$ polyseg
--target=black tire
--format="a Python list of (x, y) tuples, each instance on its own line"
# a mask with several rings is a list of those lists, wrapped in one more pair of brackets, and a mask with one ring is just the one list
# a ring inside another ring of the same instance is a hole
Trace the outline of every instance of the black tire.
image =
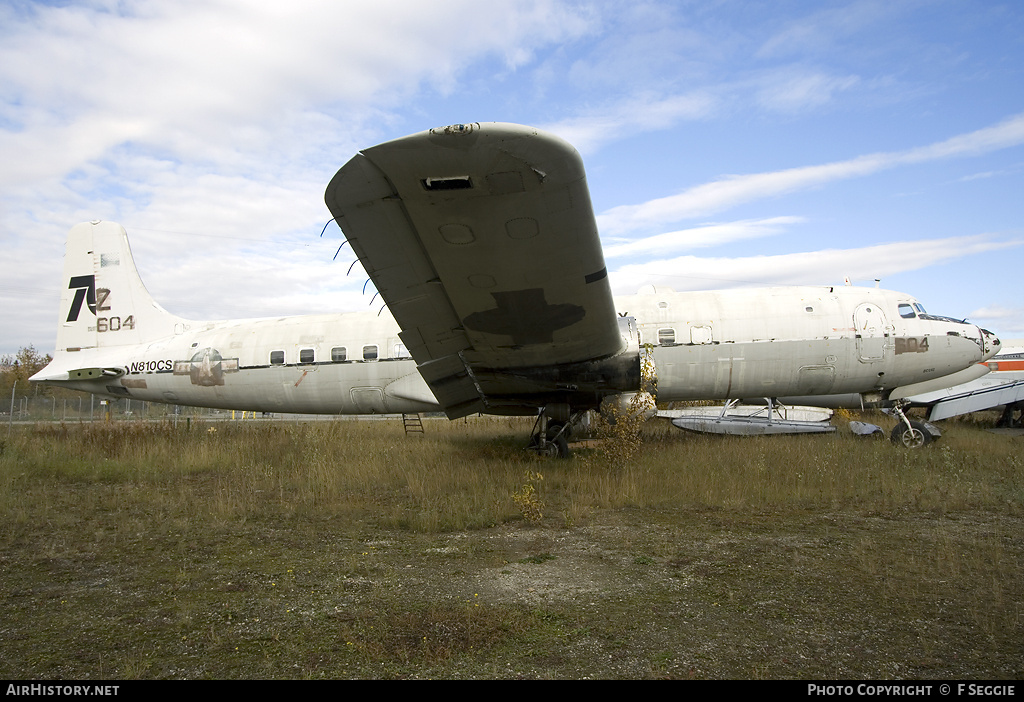
[(554, 439), (549, 441), (549, 445), (554, 446), (554, 452), (553, 456), (562, 459), (567, 459), (570, 454), (567, 440), (564, 434), (558, 436)]
[(911, 421), (909, 429), (905, 422), (900, 422), (893, 430), (890, 437), (893, 443), (906, 448), (920, 448), (929, 444), (932, 440), (932, 436), (923, 423), (916, 421)]
[(571, 433), (572, 425), (568, 423), (565, 423), (550, 421), (547, 427), (547, 434), (550, 440), (557, 435), (561, 434), (568, 442), (571, 438)]
[(543, 448), (540, 445), (539, 435), (534, 435), (531, 439), (529, 449), (544, 457), (565, 459), (570, 456), (567, 439), (564, 431), (562, 434), (548, 440)]

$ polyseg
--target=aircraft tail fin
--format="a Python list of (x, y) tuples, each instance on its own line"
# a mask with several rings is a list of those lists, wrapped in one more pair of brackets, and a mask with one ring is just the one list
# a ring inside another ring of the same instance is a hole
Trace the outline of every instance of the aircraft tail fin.
[(113, 222), (93, 221), (76, 225), (70, 231), (67, 238), (56, 348), (56, 354), (120, 346), (135, 345), (185, 331), (190, 323), (164, 310), (149, 294), (136, 269), (124, 228)]

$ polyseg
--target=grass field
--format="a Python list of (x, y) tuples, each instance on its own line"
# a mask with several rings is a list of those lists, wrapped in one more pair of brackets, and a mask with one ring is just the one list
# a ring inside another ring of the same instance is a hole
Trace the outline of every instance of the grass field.
[(518, 419), (428, 420), (425, 435), (405, 437), (400, 421), (57, 424), (15, 428), (0, 452), (0, 675), (7, 679), (320, 678), (1024, 678), (1024, 438), (988, 433), (981, 422), (946, 423), (941, 442), (916, 452), (848, 434), (764, 438), (700, 437), (650, 422), (637, 454), (579, 450), (571, 460), (539, 460), (523, 450), (531, 423)]

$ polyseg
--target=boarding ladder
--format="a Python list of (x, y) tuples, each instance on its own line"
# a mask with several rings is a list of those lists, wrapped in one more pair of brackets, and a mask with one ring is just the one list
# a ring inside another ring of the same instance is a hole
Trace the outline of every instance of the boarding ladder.
[(404, 430), (407, 435), (411, 433), (419, 433), (423, 434), (424, 430), (420, 413), (411, 414), (403, 413), (402, 415)]

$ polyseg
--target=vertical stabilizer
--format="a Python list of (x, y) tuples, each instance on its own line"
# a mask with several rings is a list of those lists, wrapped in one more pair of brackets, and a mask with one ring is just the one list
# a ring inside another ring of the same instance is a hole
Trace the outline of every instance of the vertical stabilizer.
[(189, 322), (169, 313), (153, 300), (138, 275), (124, 228), (113, 222), (94, 221), (75, 225), (67, 237), (56, 348), (56, 354), (96, 348), (136, 345), (184, 331)]

